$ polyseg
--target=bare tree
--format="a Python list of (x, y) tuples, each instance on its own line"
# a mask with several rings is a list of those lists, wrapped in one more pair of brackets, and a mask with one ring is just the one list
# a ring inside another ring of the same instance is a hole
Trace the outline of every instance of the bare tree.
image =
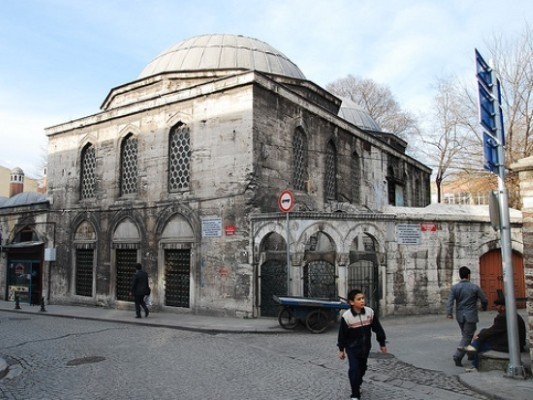
[(501, 38), (494, 38), (489, 49), (491, 57), (494, 63), (494, 67), (501, 80), (506, 141), (505, 145), (507, 165), (515, 162), (519, 159), (533, 155), (533, 30), (528, 26), (522, 34), (519, 40), (509, 40), (505, 41)]
[(339, 79), (326, 85), (326, 89), (337, 96), (349, 98), (360, 106), (376, 121), (383, 131), (405, 138), (418, 131), (416, 120), (410, 113), (403, 111), (388, 87), (381, 85), (370, 79), (364, 79), (348, 75), (347, 77)]
[[(441, 183), (452, 174), (461, 175), (463, 180), (465, 176), (486, 181), (486, 191), (493, 189), (494, 181), (490, 174), (482, 169), (483, 161), (483, 145), (482, 130), (479, 123), (477, 88), (472, 83), (468, 84), (453, 78), (439, 80), (436, 86), (437, 92), (431, 114), (426, 117), (431, 123), (431, 129), (423, 134), (421, 139), (426, 146), (424, 152), (436, 169), (435, 181), (437, 188), (437, 199), (441, 202)], [(533, 34), (528, 26), (519, 40), (505, 42), (500, 38), (494, 38), (489, 48), (490, 58), (494, 63), (494, 67), (501, 80), (504, 119), (506, 167), (521, 158), (533, 155)], [(520, 208), (520, 201), (516, 178), (510, 170), (505, 181), (509, 191), (509, 205), (516, 208)]]
[(479, 147), (479, 140), (472, 119), (472, 105), (467, 91), (463, 90), (454, 79), (440, 79), (437, 83), (436, 88), (437, 92), (434, 98), (429, 119), (431, 121), (429, 130), (420, 136), (420, 140), (423, 144), (421, 150), (435, 169), (435, 182), (437, 190), (437, 202), (441, 202), (441, 184), (450, 174), (471, 168), (472, 150)]

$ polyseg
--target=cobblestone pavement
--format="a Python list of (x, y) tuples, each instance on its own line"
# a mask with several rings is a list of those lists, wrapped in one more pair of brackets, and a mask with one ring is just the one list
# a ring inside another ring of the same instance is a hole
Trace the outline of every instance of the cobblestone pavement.
[[(10, 365), (8, 374), (0, 381), (0, 398), (8, 400), (105, 399), (178, 399), (182, 400), (229, 399), (286, 400), (313, 399), (349, 399), (349, 388), (347, 376), (347, 363), (337, 359), (336, 336), (334, 330), (317, 336), (303, 331), (288, 335), (238, 334), (212, 334), (96, 321), (78, 320), (32, 315), (17, 316), (0, 312), (0, 354)], [(443, 373), (414, 367), (393, 357), (372, 353), (363, 389), (363, 400), (487, 399), (461, 384), (457, 378)]]

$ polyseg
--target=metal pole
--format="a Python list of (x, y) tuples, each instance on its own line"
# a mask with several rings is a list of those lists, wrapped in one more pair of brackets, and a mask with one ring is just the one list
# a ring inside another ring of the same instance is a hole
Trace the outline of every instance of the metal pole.
[(287, 257), (287, 295), (289, 295), (290, 297), (291, 291), (290, 285), (291, 281), (291, 277), (290, 256), (290, 239), (289, 234), (290, 236), (289, 219), (289, 212), (286, 212), (286, 227)]
[[(498, 160), (500, 161), (498, 178), (499, 200), (501, 224), (500, 232), (501, 238), (502, 265), (504, 281), (504, 289), (506, 309), (506, 319), (509, 350), (509, 362), (507, 373), (508, 377), (525, 377), (525, 369), (521, 362), (519, 344), (516, 307), (514, 285), (514, 279), (512, 259), (512, 252), (510, 228), (510, 216), (508, 202), (508, 196), (505, 184), (505, 170), (503, 140), (503, 129), (500, 116), (501, 111), (501, 107), (498, 100), (496, 109), (497, 115), (495, 119), (499, 142), (497, 149), (498, 155)], [(497, 82), (494, 70), (492, 70), (492, 82)]]

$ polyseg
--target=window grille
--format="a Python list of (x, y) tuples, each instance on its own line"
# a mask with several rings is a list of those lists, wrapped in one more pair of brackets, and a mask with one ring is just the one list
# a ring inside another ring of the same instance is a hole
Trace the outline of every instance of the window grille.
[(171, 131), (169, 139), (169, 162), (168, 185), (169, 191), (177, 191), (183, 189), (188, 189), (190, 184), (190, 168), (191, 160), (190, 131), (189, 127), (181, 123)]
[(301, 129), (297, 129), (294, 135), (293, 140), (293, 154), (294, 158), (293, 173), (293, 183), (294, 189), (302, 191), (306, 190), (306, 186), (308, 174), (307, 173), (308, 166), (307, 143), (305, 135)]
[(331, 141), (327, 146), (326, 157), (326, 165), (325, 182), (326, 200), (336, 200), (337, 196), (337, 183), (336, 179), (337, 173), (337, 157), (336, 150), (334, 145)]
[(351, 167), (352, 189), (352, 202), (355, 204), (361, 204), (360, 196), (361, 178), (361, 174), (360, 159), (357, 153), (353, 153), (351, 161)]
[(137, 180), (138, 176), (137, 169), (137, 141), (131, 133), (124, 141), (121, 148), (121, 172), (120, 189), (121, 195), (136, 193), (137, 189)]
[(130, 294), (131, 290), (131, 284), (133, 276), (136, 271), (137, 255), (137, 249), (116, 249), (116, 294), (117, 300), (132, 301), (133, 299)]
[(95, 146), (89, 144), (82, 150), (81, 171), (81, 198), (84, 199), (91, 198), (95, 197), (96, 183), (96, 177), (95, 173), (96, 167), (96, 155)]
[(76, 268), (75, 287), (76, 295), (85, 296), (91, 297), (93, 292), (93, 265), (94, 249), (76, 249)]

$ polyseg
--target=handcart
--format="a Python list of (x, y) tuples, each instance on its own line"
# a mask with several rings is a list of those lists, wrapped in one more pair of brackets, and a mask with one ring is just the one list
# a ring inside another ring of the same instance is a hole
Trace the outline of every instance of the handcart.
[(323, 333), (331, 323), (336, 321), (340, 310), (351, 308), (344, 299), (332, 300), (291, 296), (279, 296), (273, 295), (273, 300), (281, 305), (278, 317), (278, 321), (281, 327), (288, 329), (295, 329), (299, 322), (304, 323), (308, 330), (314, 333)]

